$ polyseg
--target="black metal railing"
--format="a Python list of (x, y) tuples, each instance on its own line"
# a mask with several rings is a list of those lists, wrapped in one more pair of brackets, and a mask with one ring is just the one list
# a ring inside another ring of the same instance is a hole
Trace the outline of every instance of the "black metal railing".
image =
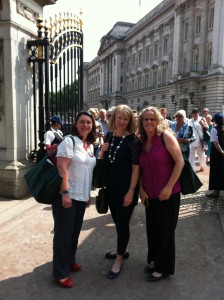
[(40, 18), (37, 20), (38, 36), (37, 40), (30, 40), (27, 44), (29, 51), (29, 55), (28, 62), (32, 65), (33, 71), (33, 95), (34, 145), (35, 150), (32, 150), (32, 156), (37, 162), (45, 153), (44, 146), (44, 134), (48, 128), (50, 118), (54, 115), (59, 115), (65, 124), (63, 130), (65, 134), (69, 133), (76, 114), (83, 108), (83, 40), (82, 23), (81, 19), (67, 15), (62, 18), (57, 19), (57, 16), (53, 22), (50, 18), (50, 26)]

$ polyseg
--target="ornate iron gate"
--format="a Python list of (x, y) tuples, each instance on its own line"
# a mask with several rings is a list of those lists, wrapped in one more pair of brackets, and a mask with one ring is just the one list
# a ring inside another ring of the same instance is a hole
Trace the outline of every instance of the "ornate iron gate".
[[(27, 61), (32, 65), (33, 71), (33, 95), (34, 103), (33, 107), (34, 114), (33, 118), (34, 122), (34, 136), (35, 148), (32, 152), (32, 157), (38, 161), (43, 155), (44, 151), (44, 133), (49, 127), (49, 123), (50, 117), (56, 114), (60, 116), (64, 121), (63, 130), (65, 134), (69, 133), (77, 112), (83, 109), (83, 43), (82, 20), (70, 14), (66, 14), (58, 19), (56, 16), (53, 22), (51, 17), (49, 26), (40, 17), (37, 21), (38, 35), (38, 40), (32, 40), (27, 43), (30, 55)], [(37, 150), (37, 145), (40, 148)]]

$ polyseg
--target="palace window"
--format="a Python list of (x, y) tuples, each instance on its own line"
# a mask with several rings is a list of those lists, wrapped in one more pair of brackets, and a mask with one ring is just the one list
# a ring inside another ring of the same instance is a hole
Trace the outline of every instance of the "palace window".
[(130, 62), (129, 64), (129, 59), (127, 59), (127, 70), (129, 70), (130, 65), (129, 67)]
[(168, 46), (168, 39), (166, 38), (164, 38), (163, 43), (163, 54), (167, 54)]
[(208, 68), (211, 67), (212, 63), (212, 49), (208, 49), (207, 54), (207, 64)]
[(154, 70), (153, 73), (153, 79), (152, 84), (152, 88), (157, 88), (157, 78), (158, 74), (157, 70)]
[(212, 29), (214, 25), (214, 8), (211, 8), (209, 12), (209, 29)]
[(195, 53), (193, 59), (193, 65), (194, 71), (198, 71), (199, 67), (199, 57), (198, 53)]
[(154, 55), (153, 53), (155, 59), (156, 58), (158, 57), (158, 43), (157, 43), (155, 44), (154, 45)]
[(133, 55), (132, 58), (132, 67), (135, 67), (135, 55)]
[(145, 61), (148, 62), (149, 62), (149, 48), (146, 48), (145, 53)]
[(149, 76), (147, 73), (145, 76), (145, 88), (147, 89), (148, 88)]
[(162, 70), (162, 85), (165, 85), (167, 81), (167, 67), (164, 67)]
[(141, 88), (141, 76), (139, 76), (138, 79), (138, 90), (142, 89)]
[(195, 31), (196, 35), (200, 34), (201, 30), (201, 16), (200, 15), (196, 17), (196, 33)]
[(189, 24), (187, 23), (185, 23), (184, 32), (184, 39), (186, 42), (188, 38), (188, 34)]
[(187, 61), (186, 56), (183, 60), (183, 73), (186, 73), (187, 71)]
[(139, 52), (138, 55), (138, 65), (141, 65), (142, 63), (142, 52)]

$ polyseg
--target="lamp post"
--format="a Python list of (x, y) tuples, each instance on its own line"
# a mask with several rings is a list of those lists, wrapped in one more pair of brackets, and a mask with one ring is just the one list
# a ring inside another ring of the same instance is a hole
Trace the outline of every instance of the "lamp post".
[(194, 104), (193, 98), (194, 96), (194, 92), (190, 92), (189, 95), (190, 101), (191, 99), (191, 104)]
[(176, 95), (172, 94), (171, 96), (171, 100), (172, 102), (175, 106), (175, 111), (176, 113), (176, 109), (177, 101), (175, 99)]

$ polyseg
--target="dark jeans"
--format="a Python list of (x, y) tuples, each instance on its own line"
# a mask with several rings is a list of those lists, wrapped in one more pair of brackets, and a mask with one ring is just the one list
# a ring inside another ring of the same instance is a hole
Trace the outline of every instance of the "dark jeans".
[(62, 208), (61, 196), (55, 200), (52, 206), (53, 211), (54, 223), (54, 228), (53, 251), (53, 277), (56, 279), (62, 279), (68, 277), (69, 275), (71, 265), (75, 263), (76, 259), (75, 257), (80, 233), (83, 221), (83, 219), (86, 207), (86, 202), (80, 201), (72, 200), (72, 208)]
[(100, 150), (101, 150), (101, 146), (94, 146), (94, 155), (97, 159), (98, 158)]
[(169, 200), (161, 201), (158, 199), (148, 199), (148, 207), (147, 204), (145, 209), (146, 215), (146, 223), (148, 246), (148, 258), (147, 260), (149, 264), (153, 261), (155, 262), (155, 271), (163, 274), (167, 274), (173, 275), (175, 268), (175, 229), (177, 224), (180, 204), (180, 193), (176, 193), (169, 198)]
[(128, 207), (124, 207), (121, 203), (117, 203), (110, 201), (109, 206), (113, 220), (116, 226), (117, 236), (117, 253), (122, 256), (125, 252), (129, 241), (130, 235), (130, 230), (129, 225), (130, 221), (134, 208), (136, 204), (132, 202)]

